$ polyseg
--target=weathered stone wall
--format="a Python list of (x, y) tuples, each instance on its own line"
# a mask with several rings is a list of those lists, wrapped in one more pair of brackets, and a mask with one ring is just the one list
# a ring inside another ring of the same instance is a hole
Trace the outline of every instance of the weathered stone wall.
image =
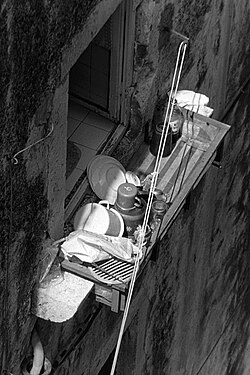
[[(138, 280), (117, 366), (117, 374), (196, 374), (216, 342), (217, 344), (200, 374), (248, 374), (250, 366), (247, 354), (249, 346), (249, 289), (248, 256), (249, 246), (249, 201), (248, 197), (249, 175), (249, 89), (246, 87), (239, 100), (223, 121), (233, 125), (225, 145), (222, 170), (211, 168), (192, 194), (189, 208), (183, 210), (162, 242), (159, 257), (156, 263), (150, 262)], [(1, 312), (0, 363), (3, 359), (3, 346), (9, 350), (5, 367), (14, 374), (20, 372), (19, 365), (28, 350), (30, 335), (34, 322), (29, 313), (31, 294), (37, 280), (36, 269), (43, 240), (48, 230), (51, 236), (58, 236), (62, 230), (63, 214), (65, 139), (65, 121), (66, 103), (60, 100), (67, 90), (67, 72), (81, 51), (83, 39), (79, 38), (75, 55), (70, 58), (65, 52), (74, 38), (82, 32), (87, 15), (99, 1), (37, 2), (14, 3), (7, 0), (1, 5), (1, 112), (1, 205), (4, 209), (0, 259)], [(172, 28), (190, 38), (190, 45), (185, 61), (180, 88), (198, 91), (209, 96), (217, 118), (221, 117), (237, 91), (249, 76), (249, 5), (247, 0), (222, 1), (196, 0), (162, 1), (144, 0), (134, 2), (137, 6), (135, 50), (131, 123), (145, 125), (149, 136), (170, 86), (179, 40), (167, 30)], [(110, 355), (115, 347), (121, 316), (110, 312), (108, 307), (96, 305), (91, 298), (71, 321), (61, 324), (39, 321), (38, 327), (46, 353), (52, 362), (60, 357), (62, 362), (55, 373), (76, 375), (108, 373)], [(54, 133), (38, 145), (18, 156), (18, 165), (13, 165), (12, 158), (15, 153), (48, 134), (54, 119)], [(66, 356), (58, 356), (75, 337), (79, 338)], [(134, 136), (133, 128), (125, 139), (125, 148)], [(114, 1), (103, 1), (104, 6), (114, 7)], [(59, 141), (62, 146), (61, 154), (56, 146)]]
[[(225, 144), (222, 170), (212, 167), (191, 195), (189, 205), (181, 213), (162, 242), (159, 257), (156, 263), (150, 263), (137, 282), (128, 322), (128, 328), (124, 335), (117, 367), (117, 374), (210, 374), (248, 374), (250, 365), (248, 359), (249, 337), (248, 276), (249, 254), (249, 204), (248, 200), (249, 168), (246, 162), (249, 156), (250, 141), (249, 136), (249, 88), (246, 88), (223, 121), (233, 126)], [(146, 124), (150, 124), (158, 114), (154, 112), (156, 104), (160, 112), (166, 93), (169, 89), (179, 41), (177, 37), (166, 32), (164, 28), (172, 28), (190, 38), (190, 46), (185, 61), (180, 88), (202, 92), (210, 97), (210, 104), (215, 110), (215, 117), (221, 120), (232, 99), (249, 76), (247, 27), (243, 35), (242, 26), (247, 22), (250, 5), (246, 2), (219, 2), (194, 1), (174, 3), (142, 1), (137, 9), (137, 19), (134, 76), (135, 93), (133, 97), (135, 113)], [(56, 374), (67, 374), (71, 371), (75, 374), (106, 374), (110, 371), (114, 346), (117, 340), (120, 320), (104, 306), (85, 337), (57, 370)], [(95, 332), (99, 332), (98, 345)], [(88, 360), (91, 351), (92, 361)]]
[[(74, 37), (82, 31), (90, 12), (95, 11), (97, 16), (115, 7), (115, 1), (108, 1), (99, 8), (100, 0), (83, 1), (76, 0), (68, 2), (54, 1), (36, 1), (14, 2), (6, 0), (1, 3), (0, 34), (0, 44), (1, 48), (0, 59), (1, 72), (0, 79), (0, 130), (1, 144), (0, 157), (1, 163), (0, 174), (1, 191), (0, 200), (2, 228), (1, 233), (0, 274), (0, 302), (2, 307), (0, 314), (1, 327), (0, 344), (0, 373), (4, 370), (19, 374), (21, 361), (28, 352), (30, 336), (35, 320), (30, 313), (31, 296), (38, 279), (37, 267), (43, 243), (48, 235), (53, 238), (63, 235), (65, 184), (67, 98), (68, 83), (67, 76), (61, 72), (63, 64), (63, 51), (68, 48)], [(96, 27), (92, 36), (99, 31)], [(16, 159), (12, 158), (16, 154)]]
[[(250, 365), (248, 357), (249, 343), (249, 232), (250, 227), (249, 208), (249, 166), (247, 162), (250, 150), (249, 115), (249, 98), (250, 90), (248, 86), (223, 122), (231, 124), (232, 128), (225, 145), (222, 171), (212, 167), (192, 194), (189, 208), (182, 211), (162, 242), (159, 258), (156, 263), (149, 266), (138, 294), (138, 309), (132, 310), (130, 325), (124, 337), (124, 342), (117, 368), (117, 374), (131, 373), (138, 374), (248, 374)], [(190, 89), (201, 92), (209, 96), (217, 118), (221, 118), (241, 85), (249, 79), (249, 45), (248, 38), (249, 26), (246, 26), (250, 8), (248, 2), (180, 1), (174, 4), (163, 2), (143, 4), (140, 9), (143, 29), (152, 30), (151, 41), (155, 45), (154, 37), (158, 39), (158, 49), (150, 53), (150, 38), (140, 34), (144, 41), (144, 63), (138, 76), (138, 100), (148, 116), (153, 112), (150, 104), (158, 88), (159, 100), (168, 86), (175, 58), (176, 44), (166, 32), (163, 44), (164, 31), (154, 32), (154, 20), (157, 16), (162, 27), (165, 24), (190, 38), (190, 47), (185, 62), (180, 88)], [(153, 9), (158, 6), (159, 15), (152, 18)], [(158, 52), (159, 64), (153, 64)], [(149, 90), (144, 90), (146, 80), (149, 84)], [(133, 346), (133, 350), (129, 350), (129, 342)], [(149, 74), (149, 62), (152, 70)], [(131, 354), (128, 361), (127, 353)]]

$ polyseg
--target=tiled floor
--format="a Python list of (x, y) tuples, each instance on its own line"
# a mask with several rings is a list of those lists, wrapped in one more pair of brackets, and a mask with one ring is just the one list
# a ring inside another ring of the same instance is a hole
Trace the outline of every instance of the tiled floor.
[[(85, 108), (81, 105), (73, 101), (69, 101), (68, 116), (68, 127), (67, 131), (68, 135), (68, 140), (74, 143), (78, 150), (79, 156), (78, 160), (74, 163), (74, 168), (69, 175), (66, 181), (66, 192), (68, 195), (77, 181), (86, 168), (91, 159), (96, 153), (99, 147), (103, 144), (114, 127), (114, 123), (107, 119)], [(68, 159), (66, 163), (70, 163)]]

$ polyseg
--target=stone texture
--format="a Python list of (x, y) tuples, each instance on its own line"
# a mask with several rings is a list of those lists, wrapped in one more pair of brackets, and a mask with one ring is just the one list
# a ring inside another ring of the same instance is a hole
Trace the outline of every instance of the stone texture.
[(36, 292), (36, 296), (33, 296), (33, 306), (32, 313), (38, 317), (47, 320), (58, 323), (63, 322), (72, 318), (81, 304), (88, 296), (94, 285), (93, 283), (82, 278), (76, 276), (67, 272), (61, 274), (61, 276), (59, 275), (46, 286), (39, 286)]
[[(225, 109), (242, 85), (249, 80), (249, 4), (248, 0), (220, 1), (197, 0), (183, 1), (144, 0), (135, 2), (136, 16), (135, 54), (133, 77), (133, 109), (130, 119), (133, 126), (116, 153), (126, 159), (126, 152), (132, 139), (136, 149), (136, 137), (140, 138), (145, 129), (135, 132), (137, 120), (141, 127), (151, 126), (155, 105), (162, 102), (170, 86), (179, 40), (175, 35), (164, 34), (164, 27), (170, 27), (190, 38), (190, 46), (185, 61), (180, 88), (198, 91), (209, 96), (217, 118), (233, 126), (225, 143), (222, 170), (211, 168), (191, 195), (189, 207), (184, 208), (162, 241), (159, 257), (156, 263), (150, 262), (137, 282), (117, 365), (117, 374), (185, 374), (190, 373), (247, 375), (249, 371), (249, 197), (249, 86), (245, 88), (224, 119)], [(62, 229), (63, 166), (60, 171), (55, 170), (57, 161), (60, 167), (66, 151), (63, 144), (63, 127), (61, 113), (65, 114), (66, 74), (74, 57), (67, 56), (74, 40), (83, 38), (83, 26), (91, 10), (99, 3), (105, 5), (106, 1), (37, 2), (15, 3), (5, 0), (1, 7), (1, 102), (1, 195), (2, 221), (0, 262), (1, 312), (0, 362), (13, 374), (20, 372), (20, 363), (29, 349), (30, 334), (35, 322), (30, 314), (32, 293), (37, 281), (37, 267), (42, 243), (49, 231), (55, 237)], [(121, 321), (121, 315), (112, 313), (108, 307), (98, 305), (91, 294), (66, 323), (56, 323), (39, 319), (36, 323), (48, 358), (55, 364), (55, 374), (72, 374), (76, 375), (105, 373), (110, 367)], [(10, 163), (14, 154), (47, 134), (52, 118), (56, 119), (56, 131), (46, 143), (54, 151), (50, 154), (44, 143), (19, 155), (17, 166)], [(56, 146), (57, 138), (62, 142), (62, 154)], [(9, 351), (5, 363), (3, 347)], [(116, 4), (109, 1), (110, 10)]]

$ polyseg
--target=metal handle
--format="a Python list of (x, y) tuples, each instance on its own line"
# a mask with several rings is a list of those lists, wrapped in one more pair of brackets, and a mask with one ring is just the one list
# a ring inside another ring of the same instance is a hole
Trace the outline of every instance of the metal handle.
[(110, 204), (109, 201), (105, 200), (102, 200), (97, 203), (104, 206), (106, 205), (107, 207), (105, 208), (109, 209), (110, 208)]

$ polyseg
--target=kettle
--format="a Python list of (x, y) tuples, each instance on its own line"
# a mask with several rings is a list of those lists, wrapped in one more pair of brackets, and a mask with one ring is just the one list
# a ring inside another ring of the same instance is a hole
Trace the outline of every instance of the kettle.
[(129, 238), (134, 239), (134, 233), (138, 227), (142, 225), (146, 209), (146, 203), (144, 199), (137, 196), (138, 188), (134, 184), (128, 183), (122, 183), (118, 188), (117, 192), (117, 196), (114, 207), (120, 214), (123, 218), (125, 226), (124, 235)]

